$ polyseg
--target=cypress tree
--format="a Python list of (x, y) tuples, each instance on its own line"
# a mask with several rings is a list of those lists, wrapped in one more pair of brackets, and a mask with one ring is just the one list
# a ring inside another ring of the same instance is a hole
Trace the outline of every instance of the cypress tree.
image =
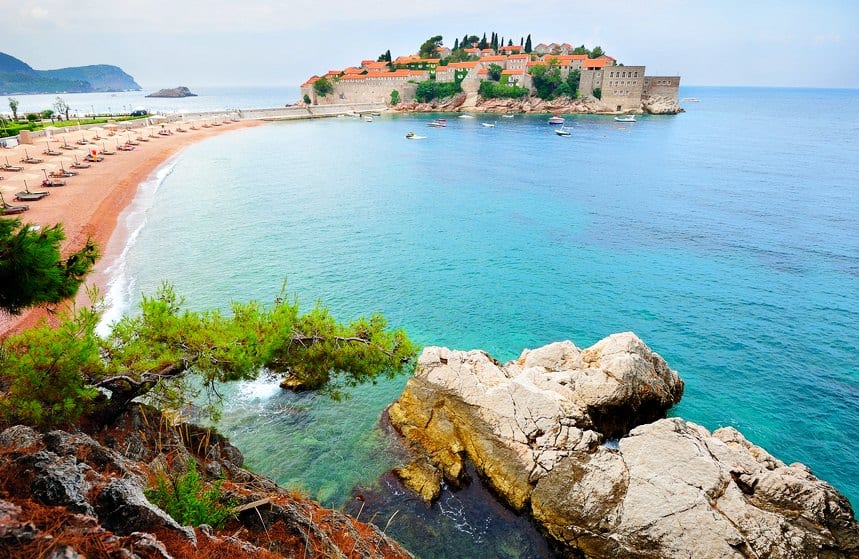
[(482, 38), (479, 42), (478, 45), (479, 50), (480, 49), (484, 49), (488, 48), (488, 43), (485, 31)]
[(454, 45), (452, 50), (458, 50), (459, 48), (459, 39), (457, 38), (456, 37)]
[(525, 53), (531, 53), (532, 51), (532, 45), (531, 36), (529, 33), (526, 39), (524, 49)]
[(511, 38), (508, 42), (508, 46), (513, 46), (513, 43)]

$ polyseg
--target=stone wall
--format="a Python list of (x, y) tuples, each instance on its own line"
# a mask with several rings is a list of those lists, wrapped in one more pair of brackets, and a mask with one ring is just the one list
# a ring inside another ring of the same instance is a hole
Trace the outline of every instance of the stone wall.
[(407, 102), (415, 99), (417, 84), (405, 79), (393, 79), (389, 80), (370, 80), (359, 82), (349, 82), (343, 81), (334, 84), (333, 92), (323, 97), (319, 96), (312, 97), (314, 104), (323, 105), (351, 103), (390, 103), (391, 93), (394, 89), (399, 92), (401, 101)]
[(679, 86), (680, 80), (680, 76), (647, 76), (644, 81), (643, 96), (648, 97), (663, 97), (671, 99), (676, 102), (678, 101)]
[(610, 66), (603, 70), (601, 90), (603, 103), (611, 110), (617, 112), (636, 110), (640, 109), (645, 79), (645, 66)]

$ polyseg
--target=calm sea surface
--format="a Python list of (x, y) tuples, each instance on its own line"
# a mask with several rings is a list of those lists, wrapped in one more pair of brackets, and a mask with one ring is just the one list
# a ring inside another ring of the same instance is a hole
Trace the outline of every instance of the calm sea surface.
[[(230, 299), (272, 301), (283, 283), (309, 307), (319, 298), (343, 319), (380, 311), (422, 344), (485, 349), (501, 361), (516, 357), (522, 349), (568, 338), (583, 348), (614, 332), (633, 330), (686, 379), (687, 391), (673, 413), (713, 429), (730, 424), (786, 462), (802, 461), (859, 505), (859, 346), (859, 90), (833, 90), (686, 88), (681, 95), (701, 98), (679, 116), (642, 117), (633, 125), (618, 125), (610, 117), (576, 116), (566, 119), (573, 136), (562, 139), (539, 117), (457, 119), (451, 115), (447, 129), (427, 128), (428, 116), (387, 116), (370, 123), (348, 119), (273, 124), (225, 134), (188, 148), (145, 185), (125, 220), (131, 240), (113, 269), (112, 301), (119, 312), (167, 279), (197, 308), (224, 306)], [(381, 411), (402, 391), (406, 378), (357, 389), (347, 402), (333, 403), (319, 396), (285, 394), (268, 381), (232, 387), (221, 427), (244, 452), (250, 466), (329, 504), (356, 512), (353, 490), (362, 492), (377, 509), (362, 512), (383, 526), (394, 511), (402, 511), (387, 530), (424, 557), (506, 557), (547, 555), (535, 542), (511, 536), (517, 518), (486, 510), (485, 500), (447, 491), (441, 503), (426, 512), (382, 474), (398, 463), (388, 437), (377, 427)], [(409, 129), (428, 137), (420, 142), (403, 139)]]

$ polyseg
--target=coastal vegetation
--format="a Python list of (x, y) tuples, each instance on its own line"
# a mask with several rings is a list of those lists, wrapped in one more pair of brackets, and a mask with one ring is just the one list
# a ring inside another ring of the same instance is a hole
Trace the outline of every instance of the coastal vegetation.
[(329, 80), (325, 77), (320, 77), (314, 84), (314, 88), (317, 94), (323, 97), (329, 93), (333, 92), (333, 86)]
[(524, 97), (528, 94), (528, 89), (520, 86), (502, 84), (492, 81), (482, 81), (479, 87), (479, 95), (485, 99), (502, 98), (509, 98), (516, 99)]
[(537, 64), (531, 68), (532, 81), (538, 97), (545, 100), (552, 99), (563, 96), (574, 98), (578, 97), (578, 90), (580, 78), (580, 74), (579, 70), (573, 70), (569, 72), (567, 78), (563, 78), (560, 70), (556, 62), (550, 59), (548, 63), (544, 64)]
[(426, 80), (418, 84), (416, 92), (416, 98), (422, 102), (428, 102), (433, 100), (452, 96), (462, 91), (461, 83), (457, 81), (453, 82), (439, 82), (432, 80)]
[(47, 426), (68, 424), (86, 415), (107, 424), (124, 411), (134, 398), (142, 397), (162, 408), (178, 409), (204, 394), (207, 402), (200, 408), (217, 418), (220, 401), (217, 383), (255, 379), (263, 370), (287, 376), (306, 389), (321, 389), (335, 398), (342, 397), (346, 388), (373, 381), (380, 375), (391, 377), (408, 370), (417, 350), (403, 330), (390, 330), (381, 314), (344, 323), (338, 322), (319, 304), (302, 314), (298, 302), (278, 298), (270, 309), (256, 302), (233, 303), (229, 314), (219, 311), (194, 312), (183, 308), (184, 303), (170, 286), (165, 285), (153, 297), (143, 297), (136, 316), (123, 317), (105, 338), (95, 334), (100, 315), (99, 305), (62, 312), (59, 326), (43, 325), (5, 339), (0, 348), (0, 384), (8, 395), (0, 404), (0, 414), (5, 421)]

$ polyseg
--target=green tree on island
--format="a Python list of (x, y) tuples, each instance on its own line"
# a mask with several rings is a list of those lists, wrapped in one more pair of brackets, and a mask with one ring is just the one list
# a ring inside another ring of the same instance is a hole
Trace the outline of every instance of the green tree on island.
[(325, 77), (322, 77), (314, 82), (314, 89), (318, 95), (324, 97), (329, 93), (333, 92), (333, 86), (329, 80)]
[(599, 57), (604, 55), (604, 53), (603, 49), (599, 46), (595, 46), (590, 52), (588, 55), (590, 59), (594, 59), (599, 58)]
[(530, 54), (532, 51), (532, 43), (531, 36), (529, 33), (526, 39), (524, 48), (524, 52)]
[(489, 65), (488, 70), (488, 74), (490, 79), (496, 82), (500, 80), (502, 74), (503, 68), (499, 65), (494, 63)]
[(439, 56), (437, 50), (442, 44), (443, 37), (440, 35), (436, 35), (426, 40), (419, 48), (418, 54), (422, 58), (438, 58)]

